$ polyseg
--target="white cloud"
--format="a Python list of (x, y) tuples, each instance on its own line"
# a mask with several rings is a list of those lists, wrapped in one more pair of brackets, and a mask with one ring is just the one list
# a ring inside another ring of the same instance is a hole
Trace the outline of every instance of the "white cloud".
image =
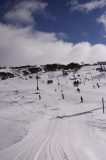
[(83, 3), (80, 4), (80, 2), (79, 4), (77, 0), (72, 0), (74, 1), (70, 1), (69, 5), (70, 3), (70, 10), (72, 11), (76, 10), (81, 11), (89, 12), (98, 8), (102, 8), (106, 6), (106, 0), (93, 0), (89, 2)]
[(34, 22), (34, 17), (32, 16), (33, 12), (35, 15), (36, 13), (45, 11), (46, 6), (47, 8), (47, 3), (43, 3), (40, 1), (35, 1), (32, 0), (28, 1), (23, 1), (15, 6), (14, 8), (6, 13), (4, 17), (5, 19), (11, 22), (13, 22), (17, 24), (19, 23), (20, 24), (30, 24)]
[(102, 16), (101, 14), (101, 18), (100, 16), (97, 20), (97, 22), (102, 24), (104, 27), (106, 32), (106, 11)]
[(57, 38), (55, 33), (48, 33), (36, 31), (34, 32), (31, 27), (21, 28), (17, 28), (10, 26), (0, 24), (0, 37), (2, 37), (2, 39), (0, 39), (0, 65), (16, 65), (37, 64), (56, 63), (54, 62), (62, 63), (79, 62), (83, 61), (88, 62), (93, 62), (102, 60), (106, 60), (106, 46), (102, 44), (94, 45), (89, 44), (91, 43), (85, 42), (84, 42), (76, 44), (65, 42), (64, 41)]
[(3, 65), (17, 65), (34, 64), (38, 63), (39, 64), (47, 63), (51, 62), (58, 61), (58, 62), (64, 59), (65, 54), (69, 53), (70, 48), (70, 44), (65, 44), (62, 40), (58, 40), (56, 37), (55, 33), (47, 33), (36, 31), (34, 32), (31, 27), (23, 28), (21, 29), (10, 26), (0, 24), (0, 37), (2, 37), (2, 39), (0, 41), (0, 64)]

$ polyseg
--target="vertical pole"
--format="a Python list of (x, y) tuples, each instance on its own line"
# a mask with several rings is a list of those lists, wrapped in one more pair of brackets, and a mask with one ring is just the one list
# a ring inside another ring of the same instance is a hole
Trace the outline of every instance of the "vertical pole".
[(103, 111), (103, 115), (104, 113), (104, 98), (102, 96), (102, 101)]
[(39, 90), (38, 83), (38, 71), (36, 75), (37, 83), (37, 90)]

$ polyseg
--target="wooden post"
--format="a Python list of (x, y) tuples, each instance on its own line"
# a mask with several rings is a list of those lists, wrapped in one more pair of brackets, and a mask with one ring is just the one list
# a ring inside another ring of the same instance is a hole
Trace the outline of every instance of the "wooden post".
[(104, 113), (104, 98), (102, 96), (102, 101), (103, 111), (103, 115)]

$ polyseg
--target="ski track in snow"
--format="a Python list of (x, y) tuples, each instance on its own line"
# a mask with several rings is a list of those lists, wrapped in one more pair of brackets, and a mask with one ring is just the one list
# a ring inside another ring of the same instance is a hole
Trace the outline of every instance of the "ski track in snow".
[[(87, 140), (84, 143), (93, 148), (94, 146), (94, 138), (91, 130), (87, 128), (85, 124), (84, 125), (77, 122), (71, 122), (71, 125), (69, 125), (68, 120), (56, 119), (54, 119), (54, 118), (49, 121), (47, 126), (45, 129), (45, 131), (41, 132), (41, 134), (36, 138), (35, 136), (35, 139), (32, 144), (31, 144), (25, 148), (20, 152), (14, 156), (11, 160), (80, 160), (84, 159), (89, 160), (89, 159), (84, 152), (84, 150), (78, 147), (78, 151), (74, 145), (74, 143), (73, 139), (75, 139), (76, 138), (74, 134), (76, 131), (76, 133), (80, 132), (80, 136), (82, 131), (84, 138), (85, 139)], [(79, 127), (81, 129), (82, 125), (84, 129), (79, 131)], [(98, 160), (98, 158), (95, 158), (95, 160)], [(1, 160), (7, 160), (5, 159), (1, 158), (3, 159)], [(75, 125), (75, 130), (74, 128)], [(8, 160), (10, 160), (9, 158)], [(34, 137), (33, 138), (34, 140)]]
[[(54, 85), (54, 88), (48, 86), (48, 90), (51, 90), (50, 94), (42, 91), (42, 94), (49, 94), (47, 100), (40, 100), (44, 106), (44, 102), (48, 101), (48, 105), (44, 108), (40, 108), (34, 111), (27, 108), (26, 109), (30, 114), (34, 114), (38, 115), (42, 112), (43, 113), (41, 117), (38, 117), (38, 122), (35, 121), (35, 125), (33, 125), (33, 129), (31, 133), (30, 133), (21, 141), (5, 149), (0, 151), (0, 160), (106, 160), (106, 154), (102, 155), (98, 153), (101, 151), (102, 143), (100, 138), (98, 138), (97, 132), (97, 128), (90, 125), (90, 122), (94, 122), (94, 117), (93, 108), (95, 111), (95, 106), (90, 108), (88, 103), (88, 107), (83, 106), (87, 104), (82, 104), (75, 102), (76, 97), (78, 97), (78, 93), (74, 93), (76, 88), (72, 89), (72, 84), (65, 88), (64, 82), (62, 85), (58, 86)], [(0, 96), (5, 98), (5, 94), (8, 93), (8, 97), (7, 101), (8, 103), (9, 98), (16, 99), (18, 104), (28, 104), (27, 100), (31, 100), (35, 106), (34, 100), (34, 89), (24, 89), (19, 91), (14, 95), (15, 91), (10, 91), (10, 93), (5, 91)], [(63, 100), (61, 99), (60, 90), (64, 88), (64, 92), (67, 97)], [(82, 86), (83, 95), (87, 95), (89, 90), (89, 86), (86, 92), (85, 87), (86, 86)], [(89, 96), (88, 101), (94, 100), (93, 105), (95, 101), (95, 94)], [(55, 87), (59, 90), (56, 92), (54, 97), (52, 92)], [(37, 105), (41, 105), (36, 97), (35, 101), (37, 101)], [(103, 144), (106, 148), (106, 138)], [(4, 104), (5, 99), (0, 102)], [(50, 109), (49, 104), (53, 105)], [(37, 122), (39, 126), (37, 131)], [(23, 110), (26, 108), (21, 106)], [(52, 99), (49, 99), (51, 95)], [(100, 147), (98, 145), (100, 141)], [(95, 91), (93, 89), (92, 93)], [(67, 102), (67, 98), (68, 100), (70, 102)], [(43, 87), (46, 89), (46, 86)], [(24, 98), (22, 99), (22, 95)], [(29, 95), (30, 92), (30, 97)], [(97, 107), (98, 109), (98, 104)]]

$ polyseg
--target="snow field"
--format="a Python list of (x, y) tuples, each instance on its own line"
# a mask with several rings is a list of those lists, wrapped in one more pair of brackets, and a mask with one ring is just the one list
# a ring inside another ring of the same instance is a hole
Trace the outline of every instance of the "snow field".
[[(106, 100), (106, 81), (102, 77), (100, 81), (96, 77), (99, 73), (94, 70), (91, 70), (92, 74), (95, 78), (92, 79), (88, 73), (89, 68), (85, 68), (80, 71), (79, 72), (82, 83), (79, 87), (80, 89), (80, 93), (77, 92), (76, 87), (73, 87), (72, 80), (68, 79), (72, 76), (72, 72), (66, 77), (61, 76), (61, 72), (54, 72), (53, 83), (48, 85), (47, 82), (48, 77), (48, 73), (44, 73), (41, 75), (41, 79), (39, 79), (39, 91), (36, 90), (36, 82), (35, 75), (32, 79), (24, 80), (19, 78), (9, 79), (4, 81), (0, 81), (0, 147), (0, 160), (86, 160), (106, 160), (106, 154), (105, 150), (106, 146), (106, 115), (102, 113), (102, 105), (101, 101), (102, 97)], [(85, 103), (80, 103), (80, 99), (81, 95), (83, 98)], [(96, 87), (98, 82), (101, 87), (100, 88)], [(64, 95), (64, 99), (62, 99), (62, 91)], [(41, 96), (41, 100), (39, 100), (39, 92)], [(57, 84), (59, 80), (60, 85)], [(95, 85), (95, 88), (92, 87)]]

